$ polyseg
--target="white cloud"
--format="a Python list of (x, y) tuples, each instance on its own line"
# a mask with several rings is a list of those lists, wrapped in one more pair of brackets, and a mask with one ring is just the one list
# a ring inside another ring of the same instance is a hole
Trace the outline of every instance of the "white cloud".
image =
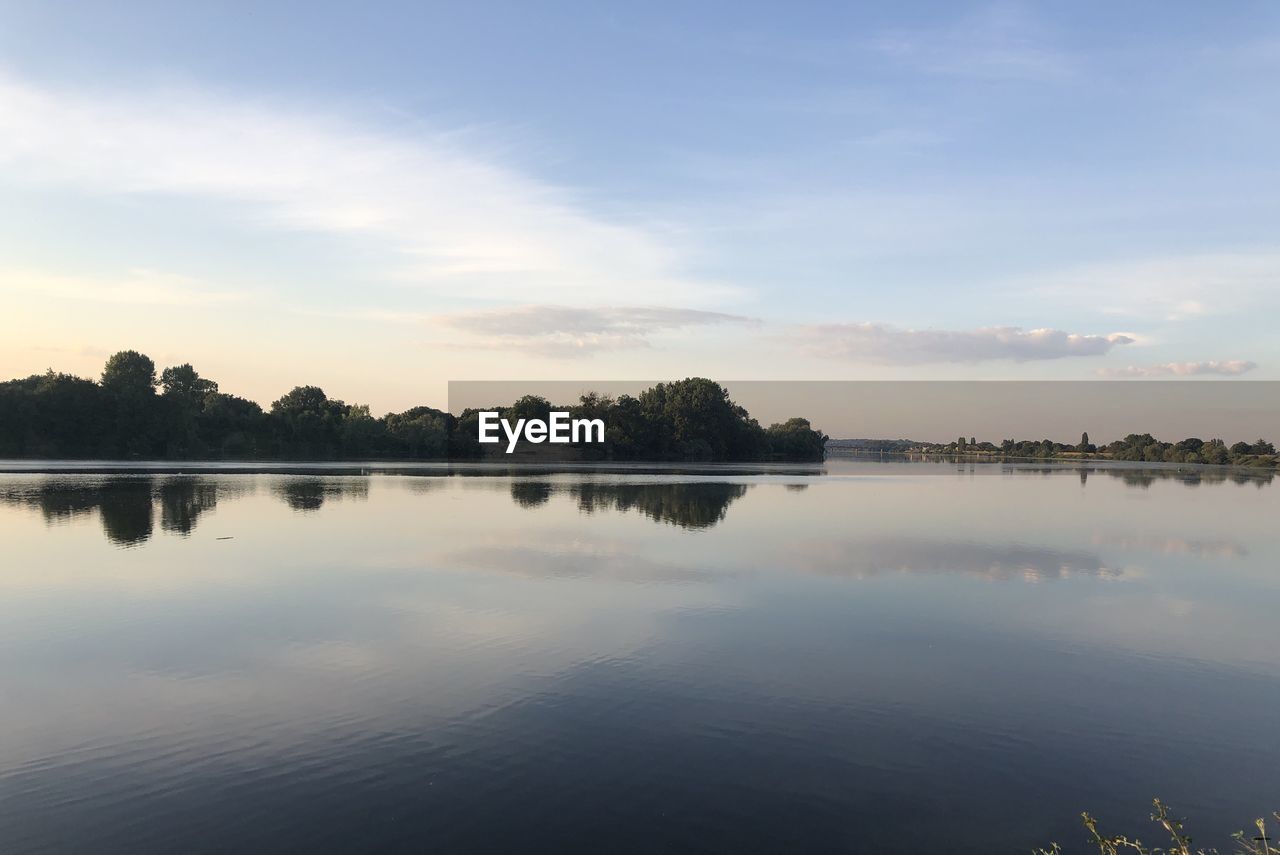
[(694, 326), (753, 323), (749, 318), (723, 313), (664, 307), (612, 307), (580, 308), (546, 305), (533, 305), (514, 308), (438, 315), (431, 319), (436, 324), (466, 333), (473, 344), (486, 347), (519, 350), (560, 357), (584, 355), (592, 352), (647, 347), (653, 334)]
[(990, 327), (968, 330), (903, 329), (876, 323), (836, 323), (801, 327), (797, 331), (808, 349), (821, 356), (903, 365), (950, 362), (969, 363), (992, 360), (1028, 361), (1102, 355), (1116, 346), (1133, 343), (1133, 337), (1120, 333), (1105, 335), (1083, 335), (1051, 329), (1024, 330), (1017, 327)]
[(566, 302), (587, 302), (604, 283), (668, 304), (697, 306), (732, 292), (727, 288), (680, 274), (682, 255), (657, 229), (614, 223), (590, 214), (564, 190), (530, 178), (476, 153), (474, 141), (424, 133), (418, 128), (390, 132), (274, 105), (249, 103), (189, 90), (134, 94), (70, 93), (30, 86), (0, 75), (0, 176), (12, 180), (111, 194), (162, 194), (243, 203), (252, 216), (270, 226), (371, 238), (387, 244), (392, 275), (431, 290), (477, 298), (528, 300), (531, 294)]
[(1224, 361), (1174, 362), (1147, 366), (1130, 366), (1123, 368), (1111, 368), (1099, 369), (1098, 373), (1104, 376), (1131, 377), (1186, 376), (1209, 375), (1238, 376), (1253, 370), (1257, 367), (1257, 363), (1244, 360), (1226, 360)]

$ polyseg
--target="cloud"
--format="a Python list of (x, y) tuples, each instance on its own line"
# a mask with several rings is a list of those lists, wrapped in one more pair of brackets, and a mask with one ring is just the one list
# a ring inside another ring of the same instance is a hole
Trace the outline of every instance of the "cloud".
[(14, 181), (106, 194), (155, 194), (241, 203), (253, 221), (272, 228), (313, 231), (382, 242), (391, 268), (373, 275), (403, 280), (427, 290), (490, 299), (527, 300), (531, 293), (579, 303), (597, 292), (602, 281), (669, 305), (697, 306), (734, 292), (729, 288), (680, 274), (682, 256), (671, 234), (653, 227), (613, 222), (592, 214), (566, 190), (531, 178), (482, 154), (472, 134), (430, 134), (417, 125), (388, 130), (268, 103), (251, 103), (188, 89), (128, 94), (66, 92), (27, 85), (0, 74), (0, 175)]
[(1132, 343), (1135, 339), (1126, 334), (1083, 335), (1051, 329), (1024, 330), (1018, 327), (990, 327), (960, 331), (903, 329), (876, 323), (842, 323), (804, 326), (798, 330), (808, 349), (821, 356), (903, 365), (948, 362), (969, 363), (992, 360), (1028, 361), (1103, 355), (1116, 346)]
[(993, 581), (1022, 581), (1034, 583), (1079, 577), (1093, 577), (1117, 582), (1132, 574), (1123, 568), (1107, 565), (1095, 552), (1060, 550), (1030, 545), (890, 538), (863, 541), (834, 541), (798, 544), (790, 551), (789, 563), (805, 572), (860, 579), (893, 574), (967, 574)]
[(663, 332), (695, 326), (755, 323), (751, 318), (724, 313), (665, 307), (616, 307), (576, 308), (548, 305), (532, 305), (521, 307), (439, 315), (432, 317), (433, 323), (469, 334), (473, 344), (486, 347), (521, 350), (557, 357), (579, 356), (594, 352), (650, 346), (649, 336)]
[(1221, 314), (1275, 304), (1275, 295), (1280, 294), (1280, 252), (1240, 252), (1201, 254), (1088, 266), (1053, 275), (1015, 283), (1009, 290), (1021, 292), (1085, 307), (1108, 314), (1131, 316), (1146, 319), (1183, 320), (1213, 314)]
[(1237, 376), (1253, 370), (1258, 367), (1256, 362), (1244, 360), (1226, 360), (1224, 361), (1174, 362), (1145, 366), (1128, 366), (1124, 368), (1109, 368), (1099, 369), (1098, 373), (1104, 376), (1131, 377), (1185, 376), (1208, 375)]

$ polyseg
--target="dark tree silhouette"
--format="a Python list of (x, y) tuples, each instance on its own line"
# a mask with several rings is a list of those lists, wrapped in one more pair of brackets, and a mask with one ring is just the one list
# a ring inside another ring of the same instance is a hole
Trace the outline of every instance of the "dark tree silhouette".
[[(166, 368), (157, 379), (154, 361), (129, 349), (109, 357), (99, 382), (51, 372), (0, 384), (0, 456), (19, 458), (282, 459), (334, 460), (475, 458), (496, 451), (477, 442), (478, 412), (470, 409), (457, 417), (426, 406), (376, 417), (367, 406), (329, 398), (320, 386), (297, 386), (273, 402), (267, 413), (257, 403), (222, 392), (217, 384), (186, 363)], [(656, 385), (637, 396), (611, 398), (590, 393), (571, 406), (555, 406), (543, 397), (526, 396), (509, 405), (492, 407), (505, 419), (546, 419), (552, 410), (567, 411), (574, 417), (604, 420), (604, 443), (580, 443), (571, 452), (582, 459), (651, 460), (822, 460), (827, 437), (799, 418), (764, 429), (716, 383), (700, 377)]]

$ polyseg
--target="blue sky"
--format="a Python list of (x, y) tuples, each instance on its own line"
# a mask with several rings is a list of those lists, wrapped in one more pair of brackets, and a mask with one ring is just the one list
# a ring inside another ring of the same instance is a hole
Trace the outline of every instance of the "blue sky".
[(731, 379), (1210, 377), (1280, 379), (1280, 345), (1273, 331), (1280, 292), (1280, 8), (1275, 3), (565, 4), (231, 4), (0, 2), (0, 295), (11, 309), (0, 321), (0, 375), (17, 376), (49, 368), (94, 375), (108, 351), (136, 346), (165, 364), (188, 360), (229, 389), (267, 403), (297, 382), (317, 382), (333, 395), (386, 410), (442, 401), (447, 379), (658, 378), (699, 374)]

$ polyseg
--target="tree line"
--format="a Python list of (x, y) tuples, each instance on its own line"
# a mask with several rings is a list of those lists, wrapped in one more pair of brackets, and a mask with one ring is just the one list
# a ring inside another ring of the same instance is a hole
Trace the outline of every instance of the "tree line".
[[(475, 459), (486, 453), (478, 441), (478, 410), (467, 409), (457, 416), (425, 405), (375, 418), (368, 406), (331, 399), (317, 386), (297, 386), (273, 402), (267, 411), (254, 401), (226, 393), (187, 363), (158, 371), (150, 357), (129, 349), (110, 356), (98, 381), (53, 371), (0, 383), (0, 457), (58, 459), (277, 459), (302, 460), (373, 459)], [(572, 405), (554, 406), (544, 398), (528, 395), (509, 405), (491, 407), (506, 418), (546, 418), (552, 409), (569, 411), (573, 417), (602, 418), (606, 426), (605, 443), (580, 446), (575, 452), (583, 459), (651, 461), (822, 460), (827, 437), (800, 417), (764, 428), (718, 384), (700, 377), (659, 384), (634, 396), (585, 395)]]
[(1274, 444), (1261, 438), (1253, 442), (1240, 441), (1229, 445), (1222, 439), (1205, 440), (1193, 437), (1176, 442), (1162, 442), (1149, 433), (1133, 434), (1101, 446), (1091, 443), (1087, 431), (1076, 445), (1048, 440), (1021, 440), (1005, 439), (999, 445), (961, 436), (957, 441), (945, 444), (933, 443), (920, 443), (912, 450), (927, 453), (992, 455), (1039, 459), (1069, 457), (1100, 457), (1112, 460), (1268, 467), (1280, 465)]

